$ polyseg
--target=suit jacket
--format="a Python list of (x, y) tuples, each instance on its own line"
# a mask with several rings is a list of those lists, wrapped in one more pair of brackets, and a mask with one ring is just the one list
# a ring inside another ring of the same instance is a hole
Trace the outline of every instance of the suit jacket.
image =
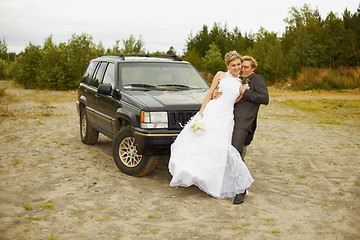
[(265, 78), (261, 75), (257, 75), (253, 73), (249, 77), (245, 78), (250, 80), (248, 84), (249, 84), (250, 88), (245, 91), (243, 96), (241, 100), (234, 105), (234, 116), (235, 124), (248, 131), (254, 133), (256, 128), (257, 120), (257, 116), (260, 104), (265, 104), (266, 106), (269, 102), (269, 97), (268, 90), (266, 85)]

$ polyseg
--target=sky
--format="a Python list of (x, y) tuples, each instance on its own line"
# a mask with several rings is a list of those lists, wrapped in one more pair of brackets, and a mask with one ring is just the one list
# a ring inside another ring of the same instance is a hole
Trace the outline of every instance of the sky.
[(205, 24), (211, 29), (215, 23), (219, 23), (222, 27), (227, 26), (231, 32), (237, 26), (242, 33), (257, 33), (261, 26), (268, 31), (282, 34), (285, 30), (286, 24), (283, 20), (290, 16), (289, 11), (291, 7), (301, 8), (304, 4), (308, 4), (312, 10), (318, 9), (322, 18), (325, 18), (331, 10), (340, 17), (346, 8), (352, 13), (356, 12), (360, 4), (360, 0), (314, 0), (310, 1), (296, 0), (236, 0), (219, 1), (205, 0), (105, 0), (0, 0), (0, 39), (5, 40), (9, 52), (21, 53), (30, 43), (43, 46), (45, 39), (52, 35), (54, 43), (68, 42), (73, 34), (79, 35), (83, 33), (92, 36), (95, 44), (101, 43), (106, 48), (112, 48), (118, 40), (128, 39), (132, 34), (137, 40), (141, 37), (146, 51), (168, 51), (172, 45), (178, 54), (182, 54), (189, 36), (198, 33)]

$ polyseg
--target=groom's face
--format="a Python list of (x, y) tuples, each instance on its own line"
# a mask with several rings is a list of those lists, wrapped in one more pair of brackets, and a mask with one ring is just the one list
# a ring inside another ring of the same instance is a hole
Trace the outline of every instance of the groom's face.
[(243, 61), (241, 67), (241, 73), (240, 71), (241, 77), (245, 78), (249, 76), (253, 73), (254, 73), (255, 70), (256, 69), (251, 66), (251, 61)]

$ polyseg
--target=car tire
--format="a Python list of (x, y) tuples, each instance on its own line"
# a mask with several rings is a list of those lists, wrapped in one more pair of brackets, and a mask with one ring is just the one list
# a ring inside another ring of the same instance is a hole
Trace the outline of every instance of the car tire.
[(113, 157), (116, 164), (119, 169), (126, 174), (139, 177), (144, 176), (152, 172), (156, 167), (159, 159), (155, 156), (147, 155), (148, 154), (142, 155), (138, 155), (137, 150), (135, 144), (135, 138), (134, 138), (131, 126), (126, 126), (121, 129), (116, 135), (113, 144)]
[(80, 113), (80, 134), (82, 142), (89, 145), (93, 145), (97, 143), (99, 134), (99, 132), (92, 127), (89, 123), (87, 117), (86, 110), (87, 109), (83, 108)]

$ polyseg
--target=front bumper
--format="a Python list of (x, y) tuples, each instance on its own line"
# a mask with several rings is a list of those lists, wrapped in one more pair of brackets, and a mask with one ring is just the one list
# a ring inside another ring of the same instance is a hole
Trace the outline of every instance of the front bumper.
[(149, 153), (149, 154), (158, 153), (165, 153), (170, 151), (170, 147), (172, 143), (173, 143), (180, 132), (180, 130), (150, 130), (138, 128), (134, 128), (134, 133), (135, 141), (138, 153), (140, 154), (144, 154)]

